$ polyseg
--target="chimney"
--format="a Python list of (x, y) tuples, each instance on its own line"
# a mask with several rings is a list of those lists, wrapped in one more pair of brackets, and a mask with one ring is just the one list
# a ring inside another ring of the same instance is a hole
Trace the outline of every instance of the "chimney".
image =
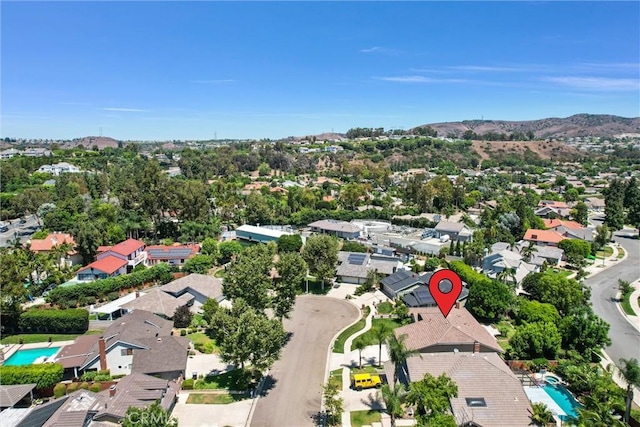
[(111, 385), (109, 388), (109, 395), (111, 398), (115, 396), (116, 392), (116, 385)]
[(100, 364), (100, 370), (108, 370), (107, 366), (106, 349), (105, 340), (103, 336), (101, 336), (98, 341), (99, 348)]
[(473, 353), (479, 353), (480, 351), (480, 343), (476, 341), (473, 345)]

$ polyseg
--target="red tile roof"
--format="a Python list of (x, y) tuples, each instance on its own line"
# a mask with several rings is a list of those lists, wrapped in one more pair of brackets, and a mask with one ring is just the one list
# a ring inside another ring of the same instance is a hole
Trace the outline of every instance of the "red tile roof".
[(66, 233), (50, 233), (46, 238), (42, 239), (34, 239), (30, 241), (30, 247), (33, 252), (48, 251), (52, 250), (55, 246), (60, 245), (64, 243), (68, 243), (75, 247), (76, 243), (71, 235)]
[(121, 268), (127, 265), (128, 261), (109, 255), (102, 259), (96, 261), (82, 268), (75, 273), (78, 274), (83, 271), (92, 268), (103, 272), (109, 275), (113, 274), (115, 272)]
[(556, 231), (550, 230), (528, 229), (524, 236), (522, 240), (533, 241), (539, 241), (549, 243), (558, 243), (567, 238), (562, 235)]
[(115, 245), (108, 250), (110, 250), (121, 255), (127, 256), (139, 249), (143, 248), (145, 247), (145, 243), (141, 241), (134, 239), (127, 239), (127, 240), (119, 243)]
[(583, 225), (575, 221), (570, 221), (555, 219), (543, 219), (544, 225), (547, 229), (553, 229), (562, 226), (572, 229), (581, 229), (585, 227)]

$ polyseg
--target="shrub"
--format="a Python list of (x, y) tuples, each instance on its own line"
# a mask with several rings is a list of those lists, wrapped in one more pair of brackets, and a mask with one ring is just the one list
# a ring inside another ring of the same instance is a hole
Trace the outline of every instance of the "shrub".
[(128, 374), (115, 374), (117, 375), (112, 375), (111, 378), (113, 380), (122, 378), (126, 376)]
[(111, 292), (107, 295), (107, 299), (110, 301), (113, 301), (119, 298), (119, 293), (117, 292)]
[(0, 384), (7, 385), (36, 383), (36, 388), (48, 388), (53, 386), (62, 380), (64, 369), (61, 364), (53, 363), (45, 363), (43, 364), (20, 366), (0, 366)]
[(69, 393), (69, 394), (75, 391), (79, 388), (80, 383), (76, 382), (73, 382), (67, 386), (67, 393)]
[(79, 386), (80, 389), (88, 390), (89, 388), (89, 383), (87, 382), (82, 382)]
[(34, 309), (23, 312), (20, 316), (19, 323), (19, 327), (22, 332), (30, 333), (41, 332), (64, 333), (82, 333), (87, 331), (89, 326), (89, 314), (87, 310), (81, 309), (68, 309), (64, 310), (56, 309), (47, 309), (41, 310), (37, 309)]
[(174, 323), (174, 327), (179, 328), (184, 328), (189, 326), (193, 317), (193, 312), (192, 314), (188, 306), (185, 305), (178, 307), (175, 311), (173, 318)]
[(194, 386), (194, 380), (192, 379), (187, 379), (182, 382), (182, 389), (185, 390), (193, 390)]
[(62, 383), (59, 383), (55, 385), (53, 391), (55, 399), (63, 396), (66, 394), (66, 385)]
[(203, 353), (208, 354), (212, 354), (214, 349), (214, 344), (211, 342), (206, 342), (204, 346), (204, 350)]
[(85, 371), (81, 377), (82, 382), (83, 381), (91, 381), (95, 380), (96, 374), (97, 376), (97, 371)]
[(185, 329), (181, 329), (180, 334), (180, 336), (185, 336), (187, 335), (187, 331)]
[(531, 361), (531, 369), (536, 372), (540, 371), (542, 369), (547, 369), (549, 366), (549, 361), (545, 358), (536, 358)]
[(89, 390), (96, 393), (101, 391), (102, 389), (101, 384), (99, 383), (94, 382), (89, 386)]

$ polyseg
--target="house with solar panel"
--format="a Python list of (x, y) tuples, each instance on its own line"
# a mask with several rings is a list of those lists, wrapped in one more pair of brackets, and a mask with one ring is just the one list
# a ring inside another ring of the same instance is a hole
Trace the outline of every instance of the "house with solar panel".
[(183, 266), (186, 261), (195, 256), (198, 252), (200, 248), (196, 245), (175, 245), (171, 246), (161, 245), (146, 246), (147, 258), (146, 262), (147, 266), (153, 266), (160, 263), (167, 263), (173, 266)]
[[(383, 278), (380, 282), (380, 290), (392, 300), (400, 299), (409, 307), (434, 307), (437, 305), (429, 289), (429, 281), (433, 273), (426, 273), (421, 275), (407, 270), (402, 269), (387, 277)], [(468, 296), (468, 288), (463, 281), (463, 288), (456, 302), (463, 303)]]
[(366, 282), (369, 271), (375, 271), (380, 276), (385, 277), (394, 273), (398, 270), (403, 268), (403, 264), (399, 258), (377, 254), (349, 252), (341, 251), (338, 254), (339, 265), (336, 272), (337, 281), (343, 283), (358, 284), (362, 284)]

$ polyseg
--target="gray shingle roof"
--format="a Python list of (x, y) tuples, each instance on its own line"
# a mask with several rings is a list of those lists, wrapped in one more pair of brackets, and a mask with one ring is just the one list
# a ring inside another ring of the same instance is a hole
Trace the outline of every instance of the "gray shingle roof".
[(11, 407), (17, 403), (21, 400), (27, 395), (35, 388), (36, 384), (21, 384), (17, 385), (0, 385), (0, 408), (4, 408)]
[(140, 344), (144, 345), (145, 349), (134, 349), (133, 356), (132, 371), (148, 374), (177, 371), (184, 372), (186, 369), (188, 355), (189, 341), (187, 338), (175, 336), (167, 336), (169, 337), (149, 338), (138, 340)]
[[(455, 382), (458, 388), (458, 398), (451, 398), (451, 406), (458, 425), (471, 421), (481, 426), (504, 427), (526, 427), (531, 425), (531, 406), (520, 382), (496, 353), (485, 353), (481, 354), (463, 353), (454, 354), (450, 353), (422, 354), (422, 357), (410, 357), (407, 361), (407, 367), (410, 381), (417, 381), (423, 378), (426, 373), (436, 376), (446, 373)], [(482, 398), (486, 403), (486, 407), (470, 407), (467, 402), (468, 398)]]
[(178, 279), (177, 279), (159, 288), (160, 289), (175, 296), (180, 296), (191, 289), (211, 299), (217, 299), (221, 297), (223, 293), (223, 287), (221, 279), (209, 275), (199, 274), (191, 274)]
[(177, 308), (187, 304), (193, 299), (193, 296), (189, 294), (184, 294), (177, 298), (165, 292), (158, 288), (157, 288), (123, 305), (122, 307), (128, 309), (136, 311), (143, 310), (165, 316), (165, 317), (172, 318)]

